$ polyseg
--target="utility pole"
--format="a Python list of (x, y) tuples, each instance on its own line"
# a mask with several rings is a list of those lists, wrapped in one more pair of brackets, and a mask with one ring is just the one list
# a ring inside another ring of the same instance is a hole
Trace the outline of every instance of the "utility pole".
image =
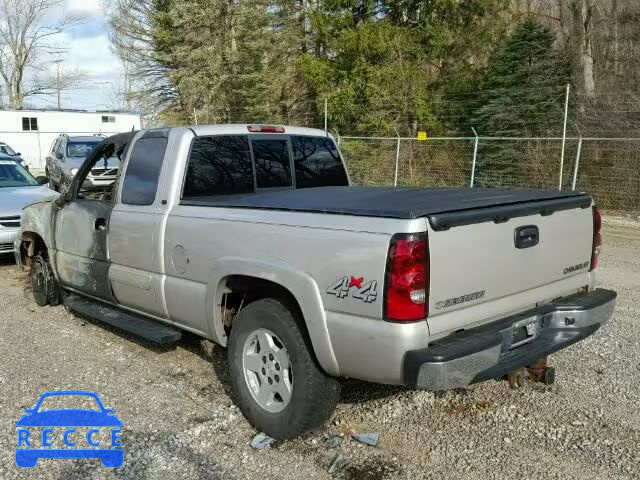
[(59, 59), (54, 61), (56, 65), (56, 80), (57, 100), (57, 109), (61, 111), (61, 65), (62, 61), (63, 60)]

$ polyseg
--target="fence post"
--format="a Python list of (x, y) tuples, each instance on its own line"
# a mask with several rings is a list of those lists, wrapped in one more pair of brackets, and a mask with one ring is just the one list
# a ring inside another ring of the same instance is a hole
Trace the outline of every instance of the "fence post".
[(394, 183), (394, 187), (397, 187), (398, 177), (399, 162), (400, 148), (400, 143), (401, 141), (399, 133), (395, 128), (394, 126), (395, 133), (396, 131), (397, 140), (396, 155), (395, 166)]
[(37, 131), (38, 147), (38, 168), (43, 168), (43, 164), (44, 162), (44, 167), (46, 171), (46, 158), (43, 163), (42, 155), (42, 151), (41, 140), (40, 130)]
[(325, 96), (324, 101), (324, 130), (326, 134), (328, 130), (328, 100)]
[(476, 131), (472, 126), (471, 128), (475, 137), (474, 141), (474, 145), (472, 163), (471, 175), (470, 184), (470, 188), (473, 188), (474, 184), (475, 174), (477, 155), (478, 143), (479, 139), (478, 135)]
[(563, 173), (564, 161), (565, 147), (566, 139), (566, 132), (568, 112), (568, 108), (570, 88), (570, 84), (566, 84), (566, 90), (565, 105), (564, 118), (563, 131), (561, 153), (560, 165), (559, 178), (559, 190), (563, 189), (562, 188)]
[(576, 185), (578, 172), (581, 153), (582, 143), (583, 140), (581, 136), (578, 141), (577, 151), (575, 163), (574, 168), (572, 183), (572, 190), (576, 190)]

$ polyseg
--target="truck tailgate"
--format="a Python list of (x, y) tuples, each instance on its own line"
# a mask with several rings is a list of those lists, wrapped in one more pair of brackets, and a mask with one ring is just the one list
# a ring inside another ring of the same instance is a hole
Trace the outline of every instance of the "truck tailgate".
[[(434, 335), (480, 324), (508, 314), (523, 310), (543, 301), (573, 292), (591, 282), (589, 273), (593, 238), (593, 210), (583, 205), (543, 215), (536, 213), (527, 215), (469, 224), (459, 223), (442, 229), (442, 220), (429, 219), (430, 278), (429, 325), (430, 333)], [(531, 235), (537, 235), (537, 242), (528, 239)], [(522, 239), (516, 241), (519, 232)]]

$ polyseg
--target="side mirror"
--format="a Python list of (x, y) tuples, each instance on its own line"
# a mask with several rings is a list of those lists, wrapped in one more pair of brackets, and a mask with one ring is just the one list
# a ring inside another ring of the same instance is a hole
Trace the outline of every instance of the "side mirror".
[(21, 154), (22, 153), (19, 152), (15, 153), (15, 156), (21, 156)]
[(37, 176), (36, 179), (37, 183), (41, 185), (47, 184), (49, 182), (49, 178), (46, 176)]
[(60, 160), (63, 160), (63, 156), (62, 153), (59, 152), (55, 154), (56, 158)]
[(35, 411), (35, 409), (25, 409), (24, 412), (28, 414), (34, 413)]

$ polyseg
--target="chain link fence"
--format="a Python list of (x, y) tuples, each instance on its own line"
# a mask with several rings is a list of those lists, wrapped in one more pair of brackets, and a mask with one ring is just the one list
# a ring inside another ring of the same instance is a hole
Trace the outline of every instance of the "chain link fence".
[(632, 212), (640, 211), (640, 138), (567, 138), (563, 145), (563, 138), (455, 137), (439, 137), (421, 141), (413, 138), (373, 137), (339, 137), (339, 143), (353, 183), (359, 185), (383, 185), (441, 187), (461, 187), (465, 186), (505, 188), (575, 189), (589, 191), (602, 208)]

